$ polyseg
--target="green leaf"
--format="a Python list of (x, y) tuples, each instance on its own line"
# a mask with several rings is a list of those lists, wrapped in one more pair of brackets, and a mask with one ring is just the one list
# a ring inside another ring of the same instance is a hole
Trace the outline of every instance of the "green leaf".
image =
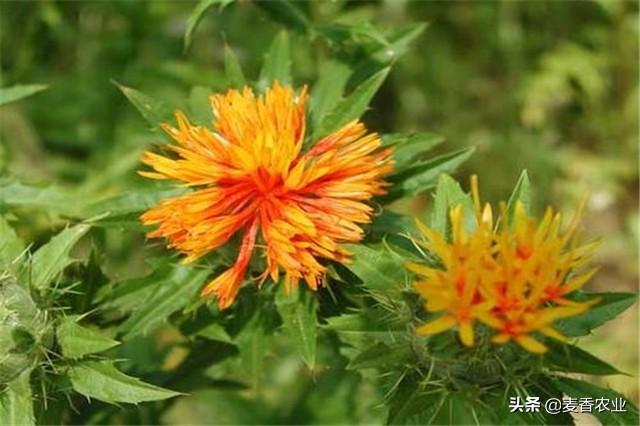
[(83, 235), (89, 230), (90, 226), (85, 224), (81, 224), (70, 228), (65, 229), (36, 251), (31, 260), (31, 267), (24, 272), (27, 276), (23, 277), (25, 282), (30, 282), (33, 289), (41, 290), (47, 287), (73, 260), (69, 256), (71, 250)]
[(93, 204), (89, 207), (89, 215), (93, 216), (102, 215), (107, 213), (117, 215), (142, 212), (155, 206), (164, 199), (174, 197), (185, 194), (187, 191), (182, 188), (176, 188), (174, 189), (147, 189), (128, 191), (122, 193), (97, 202)]
[(47, 85), (34, 84), (36, 85), (18, 85), (10, 87), (0, 88), (0, 106), (25, 98), (47, 89)]
[(162, 400), (179, 395), (179, 393), (149, 384), (127, 375), (117, 370), (109, 361), (85, 361), (69, 368), (68, 373), (74, 390), (88, 397), (100, 400), (109, 403), (116, 403), (120, 402), (136, 404), (140, 402)]
[(388, 63), (396, 60), (407, 52), (412, 42), (422, 34), (429, 24), (420, 22), (407, 25), (394, 31), (390, 34), (386, 34), (386, 41), (385, 45), (381, 47), (371, 54), (370, 58), (383, 63)]
[(553, 385), (570, 397), (577, 398), (587, 398), (595, 400), (598, 398), (605, 398), (610, 401), (618, 398), (626, 401), (625, 412), (614, 412), (610, 410), (601, 411), (594, 409), (591, 413), (600, 420), (605, 425), (639, 425), (639, 418), (638, 409), (631, 401), (627, 400), (620, 394), (612, 390), (600, 387), (584, 381), (563, 377), (553, 377), (550, 380)]
[(14, 263), (16, 259), (18, 259), (25, 249), (24, 244), (4, 217), (0, 215), (0, 271), (7, 269), (16, 272), (18, 265)]
[(187, 20), (187, 27), (184, 39), (184, 50), (186, 51), (190, 47), (195, 30), (207, 11), (214, 5), (220, 5), (219, 10), (221, 10), (225, 7), (233, 2), (235, 0), (200, 0)]
[(259, 87), (263, 90), (270, 86), (273, 82), (278, 81), (282, 84), (287, 84), (291, 82), (291, 57), (289, 37), (287, 31), (281, 31), (274, 39), (264, 59), (264, 63), (260, 73), (259, 83)]
[(362, 83), (348, 96), (340, 101), (334, 109), (322, 120), (320, 125), (314, 133), (313, 139), (317, 139), (322, 136), (325, 136), (338, 129), (345, 124), (360, 117), (366, 110), (371, 100), (386, 78), (391, 68), (387, 67), (378, 72)]
[(402, 339), (407, 333), (407, 326), (408, 322), (403, 318), (380, 307), (374, 307), (354, 313), (345, 314), (338, 316), (328, 318), (326, 327), (338, 333), (343, 341), (355, 347), (361, 348), (363, 350), (371, 346), (371, 342), (379, 342), (390, 344)]
[(318, 75), (318, 79), (314, 85), (311, 94), (309, 102), (309, 107), (312, 125), (314, 129), (318, 127), (328, 112), (335, 108), (342, 98), (351, 70), (347, 65), (341, 62), (329, 60), (322, 63), (319, 68)]
[(381, 342), (377, 342), (357, 355), (348, 365), (347, 368), (352, 369), (381, 368), (388, 366), (396, 369), (408, 361), (408, 359), (411, 354), (411, 349), (409, 345), (403, 342), (398, 344), (388, 345)]
[(573, 345), (563, 344), (553, 341), (548, 341), (549, 351), (544, 357), (545, 362), (551, 369), (568, 372), (601, 375), (624, 374), (606, 362), (579, 348)]
[(113, 82), (121, 91), (147, 121), (151, 126), (152, 129), (157, 129), (160, 123), (169, 122), (172, 120), (171, 110), (164, 103), (149, 96), (135, 89), (122, 85), (114, 80)]
[(185, 194), (188, 191), (183, 188), (176, 188), (174, 189), (154, 189), (132, 190), (95, 202), (87, 207), (83, 213), (83, 218), (88, 218), (99, 216), (101, 217), (95, 220), (96, 225), (108, 226), (115, 225), (121, 226), (124, 223), (133, 222), (140, 225), (139, 214), (159, 204), (159, 202), (165, 199)]
[(431, 227), (443, 235), (450, 235), (450, 229), (449, 213), (450, 209), (460, 204), (464, 205), (466, 219), (468, 220), (467, 227), (475, 228), (475, 223), (473, 203), (469, 194), (463, 191), (459, 183), (447, 174), (441, 174), (438, 181), (434, 197), (434, 202), (431, 217)]
[(77, 195), (52, 185), (46, 186), (40, 186), (25, 184), (12, 178), (0, 178), (0, 206), (32, 208), (46, 210), (48, 214), (55, 213), (76, 217), (78, 212), (83, 206), (83, 200)]
[(286, 294), (285, 286), (280, 286), (276, 299), (276, 304), (278, 311), (282, 318), (285, 332), (292, 340), (296, 348), (301, 355), (306, 364), (310, 369), (314, 369), (316, 358), (317, 324), (316, 309), (317, 311), (317, 300), (315, 296), (311, 291), (297, 287), (291, 291), (291, 294)]
[(0, 424), (5, 425), (36, 425), (35, 420), (32, 401), (32, 395), (30, 383), (30, 378), (31, 370), (26, 370), (17, 378), (7, 385), (7, 389), (0, 392)]
[(108, 338), (93, 330), (82, 326), (77, 323), (80, 317), (74, 316), (63, 317), (57, 329), (57, 339), (63, 354), (66, 358), (77, 359), (89, 354), (105, 351), (120, 344), (119, 342)]
[(371, 247), (361, 245), (349, 244), (344, 247), (353, 254), (352, 263), (345, 265), (362, 281), (364, 288), (380, 301), (391, 302), (397, 303), (401, 300), (401, 294), (407, 280), (407, 275), (403, 265), (404, 259), (390, 250), (388, 246), (382, 245)]
[(309, 19), (303, 10), (299, 6), (304, 2), (293, 2), (285, 0), (272, 0), (268, 1), (259, 1), (253, 3), (261, 8), (275, 21), (281, 23), (294, 30), (304, 32), (308, 30), (310, 26)]
[(471, 156), (475, 149), (473, 148), (468, 148), (442, 155), (429, 160), (423, 161), (413, 166), (392, 175), (386, 179), (393, 184), (389, 193), (381, 197), (381, 201), (388, 203), (396, 199), (407, 196), (414, 196), (434, 186), (438, 177), (441, 173), (450, 172), (454, 170)]
[(259, 312), (242, 330), (234, 340), (240, 352), (240, 361), (239, 365), (244, 371), (244, 375), (251, 386), (255, 391), (259, 387), (265, 368), (264, 360), (269, 346), (269, 336), (266, 335), (265, 329), (260, 320)]
[(420, 132), (413, 134), (389, 134), (383, 136), (383, 147), (394, 147), (393, 156), (396, 170), (401, 170), (405, 167), (411, 165), (420, 157), (425, 153), (444, 141), (444, 137), (430, 132)]
[[(527, 171), (523, 170), (509, 198), (507, 205), (507, 216), (509, 219), (509, 224), (511, 224), (514, 218), (515, 213), (515, 209), (517, 202), (521, 202), (523, 205), (526, 213), (530, 215), (532, 202), (531, 197), (531, 186)], [(496, 223), (496, 227), (500, 224), (498, 223)]]
[(214, 118), (212, 109), (210, 103), (211, 90), (207, 87), (203, 86), (195, 86), (191, 89), (188, 101), (189, 105), (189, 116), (193, 123), (202, 126), (211, 127)]
[(246, 81), (240, 64), (236, 55), (229, 45), (225, 44), (224, 50), (225, 70), (226, 77), (230, 86), (237, 88), (243, 87), (246, 83)]
[(638, 300), (638, 293), (596, 293), (576, 292), (572, 297), (574, 300), (583, 301), (596, 298), (600, 298), (600, 302), (588, 311), (580, 315), (557, 321), (554, 326), (565, 335), (573, 337), (588, 335), (592, 330), (613, 319), (630, 307)]
[(164, 322), (172, 314), (187, 305), (198, 293), (210, 273), (208, 269), (176, 265), (169, 272), (165, 279), (156, 282), (154, 289), (155, 290), (140, 308), (135, 310), (128, 320), (120, 326), (120, 331), (125, 332), (126, 339), (142, 334), (149, 333)]

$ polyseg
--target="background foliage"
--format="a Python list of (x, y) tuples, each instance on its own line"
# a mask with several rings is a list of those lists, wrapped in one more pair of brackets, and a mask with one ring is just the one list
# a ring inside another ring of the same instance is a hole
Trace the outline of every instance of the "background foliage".
[[(124, 379), (115, 369), (190, 396), (134, 406), (115, 407), (74, 396), (75, 413), (52, 400), (46, 411), (53, 422), (211, 422), (222, 423), (313, 422), (322, 423), (379, 422), (383, 415), (384, 390), (363, 379), (348, 358), (330, 330), (321, 329), (317, 348), (298, 341), (303, 354), (292, 353), (287, 338), (296, 339), (295, 331), (279, 335), (281, 316), (304, 320), (318, 302), (301, 293), (298, 306), (276, 295), (278, 313), (253, 309), (274, 294), (245, 289), (241, 304), (230, 317), (200, 306), (194, 297), (211, 270), (182, 267), (159, 246), (145, 241), (136, 213), (175, 190), (157, 186), (135, 175), (141, 151), (165, 139), (149, 128), (177, 107), (189, 110), (203, 123), (211, 120), (204, 105), (207, 93), (254, 80), (263, 86), (275, 75), (298, 84), (309, 83), (323, 95), (312, 98), (313, 111), (330, 112), (345, 87), (348, 94), (377, 71), (393, 65), (363, 118), (369, 127), (383, 134), (395, 132), (435, 132), (445, 138), (423, 133), (413, 143), (433, 148), (432, 156), (475, 146), (475, 152), (458, 170), (460, 176), (479, 172), (486, 199), (505, 199), (524, 167), (535, 185), (534, 211), (550, 201), (562, 209), (573, 207), (586, 190), (591, 196), (584, 228), (589, 236), (605, 236), (597, 258), (602, 269), (590, 286), (591, 291), (635, 291), (638, 279), (638, 145), (638, 11), (635, 2), (603, 1), (590, 2), (294, 2), (205, 1), (196, 2), (0, 2), (0, 87), (30, 86), (2, 92), (0, 115), (0, 210), (34, 254), (57, 234), (55, 265), (32, 272), (30, 279), (44, 287), (75, 289), (55, 295), (59, 306), (75, 306), (60, 326), (79, 339), (96, 343), (86, 354), (70, 341), (62, 345), (65, 357), (82, 360), (65, 366), (76, 390), (89, 369), (133, 387), (131, 401), (154, 399), (164, 390)], [(637, 401), (638, 351), (611, 351), (611, 347), (638, 347), (638, 316), (632, 310), (579, 343), (631, 375), (597, 380)], [(427, 192), (395, 202), (393, 211), (429, 218), (433, 197)], [(78, 316), (101, 305), (94, 323), (103, 330), (98, 339)], [(330, 300), (337, 295), (320, 292), (320, 316), (332, 317)], [(93, 216), (91, 238), (83, 238), (85, 226), (66, 227)], [(310, 117), (316, 128), (332, 124), (319, 113)], [(45, 341), (48, 332), (34, 324)], [(407, 194), (417, 193), (411, 185), (404, 185)], [(165, 101), (160, 105), (143, 94)], [(336, 297), (357, 298), (348, 292)], [(8, 103), (30, 93), (30, 98)], [(106, 351), (108, 359), (94, 355)]]

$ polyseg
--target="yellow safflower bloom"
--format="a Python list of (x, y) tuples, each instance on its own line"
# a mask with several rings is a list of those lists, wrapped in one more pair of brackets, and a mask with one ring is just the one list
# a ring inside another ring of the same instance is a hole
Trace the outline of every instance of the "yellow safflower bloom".
[(176, 112), (178, 128), (163, 123), (162, 128), (179, 144), (168, 146), (175, 154), (172, 158), (145, 151), (142, 161), (155, 170), (139, 172), (144, 176), (155, 179), (172, 179), (197, 189), (193, 193), (165, 200), (141, 216), (145, 225), (159, 225), (148, 237), (166, 237), (169, 246), (177, 249), (186, 255), (185, 262), (191, 262), (225, 244), (238, 232), (243, 236), (235, 264), (207, 284), (202, 291), (203, 296), (215, 294), (221, 309), (230, 306), (239, 291), (255, 248), (262, 248), (267, 261), (260, 283), (270, 277), (277, 282), (280, 270), (285, 271), (284, 283), (287, 289), (297, 285), (302, 277), (313, 290), (319, 285), (327, 268), (318, 259), (347, 262), (351, 254), (338, 243), (360, 241), (364, 234), (359, 224), (370, 222), (373, 210), (367, 203), (374, 195), (383, 194), (386, 184), (381, 178), (392, 170), (391, 149), (381, 149), (381, 140), (376, 133), (368, 133), (364, 125), (355, 120), (304, 150), (306, 87), (297, 95), (292, 88), (275, 82), (263, 95), (256, 96), (249, 87), (211, 96), (211, 103), (215, 118), (214, 130), (191, 124), (182, 112)]
[(425, 309), (430, 312), (442, 312), (438, 318), (419, 327), (416, 332), (423, 335), (435, 334), (456, 327), (463, 345), (472, 346), (474, 339), (474, 324), (477, 320), (498, 331), (492, 342), (501, 343), (513, 340), (529, 351), (543, 354), (548, 348), (531, 335), (536, 332), (561, 340), (565, 339), (552, 325), (555, 320), (584, 313), (596, 300), (578, 303), (564, 297), (583, 286), (595, 272), (595, 268), (575, 274), (576, 268), (583, 266), (589, 259), (596, 244), (576, 245), (574, 238), (580, 215), (580, 209), (564, 232), (560, 232), (561, 216), (549, 207), (539, 223), (527, 214), (522, 203), (516, 202), (512, 224), (508, 219), (505, 204), (502, 203), (498, 230), (494, 225), (492, 209), (488, 203), (481, 207), (476, 176), (472, 180), (472, 194), (477, 225), (473, 230), (466, 229), (462, 204), (449, 210), (452, 233), (450, 242), (443, 235), (419, 222), (418, 226), (425, 239), (416, 242), (440, 260), (441, 265), (436, 267), (418, 263), (408, 263), (408, 268), (420, 277), (414, 284), (417, 291), (426, 300)]

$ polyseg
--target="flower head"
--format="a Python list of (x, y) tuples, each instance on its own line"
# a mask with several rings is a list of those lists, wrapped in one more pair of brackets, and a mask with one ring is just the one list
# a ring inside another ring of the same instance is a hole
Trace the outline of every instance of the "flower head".
[(417, 223), (425, 239), (417, 242), (440, 259), (441, 265), (431, 266), (415, 263), (408, 264), (408, 268), (421, 277), (414, 285), (420, 295), (426, 299), (425, 310), (443, 313), (438, 318), (419, 327), (417, 332), (424, 335), (435, 334), (457, 326), (460, 339), (467, 346), (473, 345), (474, 335), (473, 328), (476, 320), (498, 331), (492, 342), (501, 343), (513, 340), (531, 352), (544, 353), (547, 347), (531, 334), (536, 332), (561, 340), (565, 339), (553, 326), (553, 321), (585, 312), (595, 301), (575, 302), (565, 296), (583, 286), (595, 272), (595, 269), (579, 272), (575, 271), (589, 260), (594, 244), (576, 246), (574, 236), (580, 215), (579, 211), (566, 229), (561, 232), (561, 216), (549, 207), (539, 223), (527, 214), (522, 203), (516, 203), (513, 219), (510, 224), (506, 207), (502, 204), (498, 230), (494, 227), (492, 209), (488, 203), (482, 208), (478, 193), (476, 176), (471, 179), (476, 221), (475, 229), (471, 230), (465, 227), (463, 205), (458, 205), (450, 210), (451, 242), (437, 231)]
[(381, 177), (393, 169), (389, 149), (380, 150), (381, 140), (377, 134), (368, 132), (360, 121), (353, 121), (304, 150), (306, 88), (296, 95), (292, 88), (276, 83), (263, 94), (257, 97), (249, 87), (211, 96), (211, 103), (215, 118), (213, 130), (191, 124), (184, 114), (177, 112), (177, 129), (165, 123), (161, 126), (178, 144), (169, 147), (176, 154), (171, 158), (145, 151), (142, 161), (155, 170), (139, 172), (144, 176), (155, 179), (173, 179), (196, 189), (192, 193), (165, 200), (142, 215), (143, 224), (158, 226), (148, 237), (166, 237), (169, 246), (177, 249), (186, 255), (185, 262), (191, 262), (225, 244), (236, 234), (242, 234), (238, 256), (234, 264), (204, 287), (202, 295), (216, 294), (220, 307), (226, 308), (233, 302), (244, 279), (255, 247), (261, 247), (266, 258), (266, 267), (260, 278), (263, 283), (269, 276), (275, 282), (283, 270), (286, 289), (296, 286), (301, 278), (314, 290), (319, 285), (326, 270), (320, 259), (347, 262), (350, 255), (339, 243), (360, 241), (364, 233), (359, 224), (370, 222), (373, 210), (366, 202), (375, 195), (384, 193), (385, 184)]

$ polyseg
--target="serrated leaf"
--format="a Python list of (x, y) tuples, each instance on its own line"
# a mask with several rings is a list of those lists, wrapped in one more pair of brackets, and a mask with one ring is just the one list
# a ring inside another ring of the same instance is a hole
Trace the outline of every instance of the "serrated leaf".
[(0, 391), (0, 424), (5, 425), (36, 425), (34, 416), (32, 395), (30, 383), (30, 378), (31, 370), (26, 370), (17, 378), (8, 384), (6, 390)]
[(464, 209), (466, 221), (466, 227), (470, 230), (475, 228), (475, 223), (473, 203), (469, 194), (463, 191), (459, 183), (447, 174), (441, 174), (438, 181), (434, 197), (433, 209), (431, 215), (431, 228), (437, 231), (443, 235), (450, 235), (450, 230), (449, 213), (451, 208), (461, 204)]
[(287, 31), (281, 31), (274, 39), (264, 58), (264, 63), (260, 73), (259, 86), (263, 90), (268, 87), (276, 80), (282, 84), (287, 84), (291, 82), (291, 57), (289, 37)]
[(116, 403), (120, 402), (137, 404), (141, 402), (167, 399), (179, 395), (179, 393), (146, 383), (138, 379), (123, 373), (114, 367), (110, 361), (85, 361), (69, 368), (68, 373), (74, 390), (88, 397), (100, 400), (109, 403)]
[(241, 66), (236, 55), (229, 45), (225, 44), (224, 50), (225, 72), (228, 82), (231, 87), (240, 88), (244, 86), (246, 82)]
[(547, 344), (550, 350), (544, 357), (545, 364), (554, 370), (576, 373), (590, 374), (595, 375), (603, 375), (622, 374), (620, 371), (606, 362), (583, 350), (573, 345), (567, 344), (561, 344), (550, 340)]
[(553, 385), (568, 396), (575, 398), (588, 398), (594, 400), (598, 398), (605, 398), (610, 401), (617, 398), (626, 401), (624, 412), (616, 412), (609, 410), (598, 411), (594, 409), (591, 414), (598, 418), (604, 425), (639, 425), (639, 418), (638, 409), (632, 402), (628, 400), (622, 395), (612, 390), (600, 387), (584, 381), (563, 377), (553, 377), (550, 380)]
[(0, 215), (0, 271), (7, 269), (17, 272), (18, 266), (15, 262), (24, 251), (24, 244), (4, 217)]
[(365, 289), (373, 295), (376, 299), (388, 301), (397, 301), (401, 300), (401, 293), (406, 281), (406, 272), (403, 265), (404, 259), (392, 252), (387, 246), (383, 245), (373, 247), (351, 244), (344, 247), (353, 254), (352, 262), (345, 266), (350, 270), (361, 280)]
[(433, 187), (438, 177), (442, 173), (447, 173), (453, 171), (473, 154), (475, 148), (468, 148), (441, 155), (432, 159), (423, 161), (413, 166), (391, 175), (386, 179), (393, 184), (389, 193), (379, 199), (387, 204), (396, 199), (407, 196), (413, 196)]
[(184, 39), (184, 49), (185, 51), (190, 47), (194, 33), (198, 25), (201, 21), (205, 14), (212, 6), (219, 5), (219, 10), (221, 10), (225, 7), (233, 2), (235, 0), (200, 0), (196, 5), (191, 14), (187, 20), (187, 26)]
[(170, 315), (182, 308), (196, 296), (209, 275), (210, 270), (177, 265), (170, 270), (166, 279), (158, 282), (153, 293), (139, 308), (134, 311), (127, 321), (120, 326), (120, 331), (125, 332), (125, 339), (150, 332), (167, 320)]
[(314, 294), (306, 289), (302, 289), (298, 287), (291, 291), (291, 294), (286, 294), (285, 286), (280, 286), (276, 299), (276, 305), (279, 313), (282, 318), (285, 332), (292, 340), (296, 348), (309, 368), (314, 369), (316, 357), (317, 327), (317, 318), (316, 314), (317, 306), (317, 300)]
[(57, 329), (57, 339), (63, 354), (66, 358), (77, 359), (89, 354), (105, 351), (120, 344), (119, 342), (106, 337), (99, 333), (91, 329), (81, 326), (76, 322), (80, 319), (76, 316), (69, 316), (63, 318)]
[(395, 162), (394, 166), (396, 170), (402, 170), (404, 167), (412, 165), (417, 159), (437, 145), (441, 143), (445, 140), (443, 136), (428, 132), (421, 132), (413, 134), (389, 134), (383, 136), (383, 147), (394, 147), (393, 158)]
[(391, 33), (385, 35), (385, 45), (373, 52), (370, 57), (375, 60), (386, 63), (396, 60), (408, 51), (410, 44), (424, 32), (428, 25), (427, 23), (421, 22), (418, 23), (414, 23), (395, 30)]
[(613, 319), (630, 307), (638, 300), (638, 293), (595, 293), (577, 292), (571, 297), (578, 301), (591, 300), (589, 299), (599, 298), (600, 302), (588, 311), (580, 315), (557, 321), (554, 326), (564, 334), (571, 337), (577, 337), (589, 334), (592, 330)]
[(157, 129), (159, 124), (165, 122), (170, 122), (172, 119), (171, 111), (164, 102), (158, 100), (135, 89), (122, 85), (114, 80), (114, 83), (139, 112), (147, 121), (150, 125), (152, 129)]
[(25, 98), (47, 89), (47, 85), (36, 84), (34, 85), (18, 85), (10, 87), (0, 88), (0, 106)]
[(32, 288), (39, 290), (46, 288), (73, 260), (69, 256), (71, 250), (79, 240), (91, 227), (85, 224), (81, 224), (64, 230), (55, 236), (47, 243), (38, 249), (32, 257), (30, 266), (24, 273), (23, 282), (30, 282)]
[[(516, 183), (507, 203), (507, 216), (509, 219), (509, 224), (512, 223), (515, 213), (515, 209), (517, 202), (521, 202), (523, 205), (526, 213), (530, 215), (532, 202), (531, 197), (531, 186), (527, 171), (523, 170)], [(496, 227), (500, 224), (499, 223), (496, 223)]]
[(341, 100), (333, 110), (322, 120), (320, 125), (315, 131), (312, 139), (318, 139), (319, 137), (327, 135), (349, 122), (360, 117), (366, 110), (370, 102), (388, 75), (391, 68), (387, 67), (378, 72), (362, 83), (345, 98)]
[(351, 73), (351, 69), (346, 64), (336, 61), (329, 60), (322, 63), (319, 68), (318, 75), (318, 79), (314, 85), (311, 94), (309, 102), (309, 107), (312, 125), (314, 129), (318, 127), (328, 112), (335, 108), (342, 98), (347, 82)]

